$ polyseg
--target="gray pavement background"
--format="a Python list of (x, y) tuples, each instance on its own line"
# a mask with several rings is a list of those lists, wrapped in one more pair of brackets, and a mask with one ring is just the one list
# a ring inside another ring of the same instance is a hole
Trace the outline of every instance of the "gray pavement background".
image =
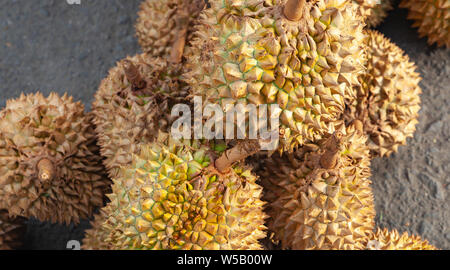
[[(95, 92), (100, 82), (117, 61), (128, 55), (133, 55), (139, 51), (133, 29), (140, 0), (81, 0), (81, 5), (70, 5), (64, 0), (0, 0), (0, 107), (4, 106), (7, 99), (14, 98), (22, 92), (26, 93), (40, 91), (47, 95), (50, 91), (67, 92), (77, 100), (81, 100), (89, 111)], [(421, 235), (439, 248), (450, 249), (450, 218), (449, 214), (450, 170), (450, 122), (449, 106), (450, 84), (450, 50), (429, 47), (424, 39), (418, 39), (415, 29), (410, 28), (411, 22), (406, 20), (406, 10), (396, 9), (378, 29), (386, 35), (409, 54), (418, 65), (423, 78), (421, 85), (423, 89), (422, 99), (423, 105), (420, 114), (420, 123), (414, 138), (409, 140), (407, 146), (401, 147), (399, 152), (389, 158), (375, 159), (372, 164), (372, 177), (377, 213), (377, 225)], [(85, 229), (89, 227), (88, 221), (84, 221), (78, 226), (63, 226), (29, 220), (24, 249), (65, 249), (68, 240), (81, 240)]]

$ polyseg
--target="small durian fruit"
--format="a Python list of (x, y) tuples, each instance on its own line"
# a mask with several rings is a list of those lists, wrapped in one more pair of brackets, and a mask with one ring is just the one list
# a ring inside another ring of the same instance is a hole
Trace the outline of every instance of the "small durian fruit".
[(325, 133), (332, 133), (342, 124), (340, 117), (344, 110), (344, 96), (354, 96), (353, 86), (358, 85), (358, 75), (363, 73), (365, 61), (363, 46), (364, 35), (362, 29), (364, 25), (362, 17), (357, 14), (358, 6), (353, 4), (351, 0), (334, 1), (322, 0), (285, 0), (263, 1), (244, 0), (240, 1), (226, 0), (222, 1), (210, 1), (211, 7), (204, 10), (200, 16), (200, 21), (191, 44), (186, 53), (188, 59), (186, 66), (189, 71), (185, 76), (187, 81), (191, 86), (192, 96), (202, 96), (205, 107), (209, 104), (219, 104), (225, 112), (229, 105), (278, 105), (280, 109), (273, 110), (271, 115), (280, 118), (280, 138), (279, 151), (292, 151), (301, 144), (320, 139)]
[(46, 98), (40, 93), (26, 95), (22, 94), (18, 99), (7, 101), (6, 108), (0, 112), (0, 208), (8, 209), (10, 216), (34, 217), (41, 221), (48, 221), (68, 224), (72, 222), (76, 224), (83, 218), (89, 218), (92, 214), (94, 209), (103, 205), (104, 194), (108, 188), (110, 183), (104, 172), (92, 122), (92, 114), (85, 114), (83, 105), (79, 102), (74, 102), (72, 97), (65, 95), (61, 97), (56, 93), (52, 93)]
[(172, 63), (159, 58), (154, 58), (147, 54), (140, 54), (133, 57), (129, 57), (121, 61), (109, 71), (109, 75), (102, 81), (96, 94), (92, 107), (101, 153), (105, 158), (104, 163), (111, 178), (116, 177), (120, 166), (129, 165), (133, 153), (137, 153), (140, 144), (152, 142), (157, 136), (159, 130), (167, 130), (171, 123), (171, 107), (177, 103), (183, 101), (188, 92), (186, 84), (179, 79), (182, 71), (181, 65)]
[(139, 43), (143, 51), (154, 57), (160, 57), (165, 58), (172, 57), (180, 57), (182, 53), (175, 56), (173, 49), (184, 50), (184, 47), (191, 38), (197, 21), (198, 16), (205, 6), (205, 0), (146, 0), (140, 4), (140, 10), (138, 13), (138, 19), (135, 27)]
[(409, 236), (407, 231), (400, 235), (397, 230), (389, 231), (386, 228), (384, 229), (377, 228), (376, 232), (372, 232), (366, 242), (364, 243), (365, 249), (370, 250), (437, 250), (437, 248), (431, 245), (427, 240), (423, 240), (418, 236)]
[(363, 249), (362, 243), (374, 228), (374, 220), (375, 214), (373, 196), (371, 188), (369, 151), (366, 144), (367, 139), (357, 125), (351, 125), (346, 130), (340, 131), (313, 144), (307, 144), (292, 153), (281, 156), (276, 154), (267, 159), (263, 170), (259, 173), (261, 177), (261, 183), (265, 191), (264, 200), (268, 202), (267, 212), (269, 216), (268, 225), (269, 231), (274, 233), (276, 241), (280, 243), (282, 248), (299, 250), (310, 249), (319, 249), (323, 250), (336, 249)]
[(24, 219), (20, 217), (10, 218), (6, 210), (0, 210), (0, 250), (11, 250), (19, 248), (21, 245), (21, 239), (25, 232)]
[(381, 23), (385, 18), (387, 16), (387, 12), (393, 8), (390, 0), (353, 0), (359, 7), (359, 11), (361, 15), (365, 20), (366, 24), (370, 27), (375, 27)]
[(212, 149), (223, 148), (219, 145), (211, 146), (196, 140), (175, 140), (162, 132), (157, 141), (147, 145), (141, 145), (141, 153), (133, 156), (133, 162), (121, 169), (120, 177), (113, 180), (113, 193), (109, 195), (111, 201), (97, 218), (106, 220), (102, 222), (93, 221), (94, 228), (87, 231), (83, 249), (160, 249), (165, 250), (184, 249), (195, 249), (214, 250), (221, 249), (244, 250), (262, 249), (259, 240), (265, 237), (264, 220), (266, 216), (263, 211), (262, 188), (256, 183), (257, 177), (252, 174), (249, 167), (241, 163), (235, 164), (225, 173), (218, 172), (215, 167), (215, 153)]
[(409, 10), (408, 19), (413, 20), (413, 27), (418, 28), (419, 36), (422, 37), (428, 37), (428, 44), (431, 45), (435, 44), (439, 47), (445, 46), (446, 48), (450, 48), (450, 0), (402, 0), (399, 6), (402, 8), (408, 8)]
[(373, 30), (368, 30), (367, 49), (367, 73), (361, 77), (361, 87), (357, 87), (357, 99), (347, 105), (345, 117), (348, 124), (354, 119), (362, 120), (365, 132), (369, 135), (369, 147), (373, 156), (387, 156), (397, 151), (399, 145), (405, 145), (407, 137), (412, 137), (418, 120), (418, 113), (420, 109), (420, 99), (421, 89), (418, 83), (422, 80), (416, 70), (416, 66), (403, 51), (382, 34)]

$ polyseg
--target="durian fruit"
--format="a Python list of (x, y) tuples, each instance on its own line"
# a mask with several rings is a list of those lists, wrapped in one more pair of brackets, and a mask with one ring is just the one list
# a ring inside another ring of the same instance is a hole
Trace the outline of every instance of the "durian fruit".
[(180, 64), (173, 64), (163, 59), (154, 58), (147, 54), (140, 54), (133, 57), (129, 57), (119, 62), (116, 67), (111, 69), (108, 76), (102, 81), (96, 94), (92, 107), (101, 153), (106, 158), (104, 162), (111, 178), (116, 177), (119, 167), (131, 163), (131, 153), (137, 153), (140, 143), (150, 143), (157, 137), (158, 130), (167, 130), (171, 125), (170, 110), (172, 105), (183, 101), (188, 92), (186, 85), (179, 78), (183, 69)]
[(166, 58), (171, 56), (175, 45), (181, 42), (180, 46), (184, 47), (186, 43), (186, 39), (190, 40), (196, 24), (198, 16), (205, 6), (205, 0), (146, 0), (140, 4), (140, 10), (138, 13), (138, 19), (135, 27), (139, 43), (144, 51), (154, 57), (159, 57)]
[(7, 101), (6, 107), (0, 113), (0, 208), (8, 210), (11, 216), (35, 217), (41, 221), (48, 221), (62, 223), (79, 223), (80, 219), (90, 217), (95, 208), (103, 205), (104, 194), (108, 188), (110, 183), (104, 172), (93, 126), (91, 122), (93, 115), (84, 113), (84, 106), (79, 102), (74, 102), (72, 98), (66, 95), (60, 97), (55, 92), (46, 97), (39, 93), (26, 95), (22, 94), (20, 98)]
[(280, 156), (276, 154), (266, 160), (264, 168), (260, 173), (265, 193), (263, 198), (268, 204), (267, 212), (270, 217), (268, 224), (269, 231), (274, 233), (276, 241), (280, 242), (282, 249), (319, 249), (323, 250), (336, 249), (363, 249), (363, 243), (374, 228), (374, 220), (375, 214), (372, 190), (371, 191), (369, 151), (366, 145), (366, 138), (356, 125), (351, 125), (345, 130), (338, 131), (334, 134), (313, 144), (307, 144), (293, 153)]
[(446, 48), (450, 48), (450, 1), (446, 0), (402, 0), (400, 7), (409, 9), (408, 19), (413, 20), (413, 27), (418, 28), (419, 36), (423, 37), (427, 36), (429, 45), (437, 44), (440, 47), (445, 46)]
[(104, 248), (109, 249), (202, 249), (208, 250), (225, 249), (262, 249), (258, 241), (265, 237), (263, 203), (260, 198), (262, 194), (262, 187), (255, 183), (257, 179), (251, 172), (250, 168), (241, 163), (233, 166), (225, 173), (218, 172), (214, 166), (214, 153), (212, 149), (221, 147), (211, 146), (195, 140), (175, 141), (166, 134), (162, 134), (156, 142), (146, 145), (142, 145), (140, 154), (134, 155), (132, 164), (122, 168), (121, 176), (114, 180), (113, 193), (108, 196), (111, 200), (98, 217), (107, 217), (106, 222), (93, 222), (94, 228), (87, 232), (83, 248), (88, 249)]
[(362, 30), (364, 25), (362, 17), (357, 14), (357, 6), (346, 0), (320, 0), (316, 1), (300, 0), (284, 0), (262, 1), (247, 0), (237, 1), (228, 0), (222, 1), (210, 1), (211, 8), (205, 9), (200, 16), (200, 22), (191, 45), (187, 50), (187, 68), (191, 71), (185, 76), (191, 87), (192, 95), (203, 97), (205, 107), (209, 103), (221, 105), (225, 112), (228, 104), (279, 104), (280, 110), (272, 111), (272, 116), (280, 115), (280, 151), (291, 151), (301, 144), (321, 138), (323, 134), (332, 133), (342, 124), (339, 119), (344, 109), (344, 96), (353, 96), (352, 86), (358, 85), (357, 76), (363, 72), (364, 58), (363, 42), (364, 36)]
[(369, 146), (373, 156), (387, 156), (397, 151), (399, 145), (406, 145), (406, 139), (413, 136), (418, 119), (418, 112), (420, 108), (420, 96), (421, 90), (419, 83), (421, 79), (416, 70), (416, 66), (402, 50), (379, 32), (372, 30), (368, 30), (367, 49), (367, 73), (361, 77), (361, 87), (357, 87), (357, 100), (349, 103), (345, 116), (348, 123), (357, 118), (363, 122), (364, 130), (369, 136)]
[(372, 232), (366, 242), (364, 243), (365, 249), (372, 250), (437, 250), (437, 248), (431, 245), (427, 240), (423, 240), (418, 236), (409, 236), (407, 232), (400, 234), (397, 230), (389, 231), (386, 228), (384, 229), (377, 228), (376, 232)]
[(359, 7), (359, 11), (361, 15), (365, 20), (366, 24), (370, 27), (375, 27), (381, 23), (387, 15), (387, 12), (393, 8), (390, 0), (353, 0)]
[(0, 250), (10, 250), (19, 248), (21, 245), (21, 239), (25, 231), (24, 223), (24, 219), (19, 217), (14, 218), (10, 218), (6, 210), (0, 210)]

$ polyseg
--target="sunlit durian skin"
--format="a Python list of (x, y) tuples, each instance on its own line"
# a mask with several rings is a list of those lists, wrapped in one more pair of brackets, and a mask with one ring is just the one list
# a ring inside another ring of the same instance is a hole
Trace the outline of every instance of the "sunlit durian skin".
[(355, 0), (353, 2), (359, 6), (359, 11), (361, 15), (365, 20), (366, 24), (370, 27), (375, 27), (381, 23), (387, 15), (387, 12), (392, 9), (391, 0)]
[(211, 167), (210, 148), (197, 141), (175, 141), (167, 139), (147, 145), (141, 145), (141, 154), (134, 156), (132, 164), (122, 169), (121, 177), (114, 180), (113, 193), (109, 195), (111, 202), (102, 211), (100, 218), (107, 219), (102, 223), (94, 221), (94, 228), (88, 231), (83, 245), (83, 249), (199, 249), (213, 250), (222, 249), (245, 250), (262, 249), (258, 241), (265, 237), (263, 203), (260, 198), (262, 194), (262, 187), (255, 183), (256, 178), (244, 164), (237, 164), (228, 173), (220, 174)]
[[(85, 114), (83, 105), (79, 102), (74, 102), (72, 98), (66, 95), (60, 97), (55, 92), (46, 97), (39, 93), (26, 95), (23, 94), (17, 99), (7, 101), (6, 107), (0, 113), (0, 208), (8, 209), (10, 216), (34, 217), (41, 221), (50, 221), (56, 223), (79, 223), (80, 219), (89, 218), (92, 214), (94, 209), (103, 205), (104, 194), (108, 188), (110, 183), (104, 172), (92, 122), (92, 114)], [(50, 161), (54, 168), (53, 178), (43, 181), (39, 178), (37, 168), (40, 161), (44, 159)]]
[(415, 21), (412, 26), (418, 28), (419, 36), (428, 38), (428, 45), (438, 44), (436, 46), (450, 48), (450, 1), (446, 0), (402, 0), (399, 6), (403, 8), (408, 8), (409, 10), (408, 19)]
[(159, 57), (166, 58), (170, 56), (174, 44), (181, 28), (187, 25), (188, 29), (187, 36), (187, 42), (191, 40), (195, 25), (197, 24), (197, 19), (205, 4), (205, 0), (146, 0), (141, 3), (135, 28), (139, 43), (143, 51), (155, 57)]
[(401, 234), (396, 230), (391, 231), (384, 229), (377, 228), (376, 232), (371, 233), (368, 239), (364, 244), (366, 249), (371, 250), (437, 250), (437, 248), (433, 246), (426, 240), (421, 239), (421, 237), (417, 236), (409, 236), (407, 232)]
[(211, 6), (200, 15), (200, 23), (187, 53), (187, 66), (190, 71), (186, 76), (191, 88), (193, 96), (203, 96), (204, 106), (208, 103), (219, 104), (224, 110), (227, 104), (278, 104), (282, 110), (276, 114), (280, 115), (280, 151), (293, 151), (297, 146), (309, 141), (320, 139), (324, 133), (333, 133), (337, 126), (341, 125), (339, 118), (344, 109), (344, 97), (353, 95), (352, 86), (358, 84), (357, 75), (363, 72), (364, 54), (362, 40), (364, 39), (362, 18), (357, 15), (357, 6), (346, 0), (336, 1), (327, 0), (311, 1), (306, 3), (302, 19), (298, 22), (289, 21), (283, 14), (284, 0), (268, 1), (210, 1)]
[(418, 113), (420, 109), (420, 98), (421, 90), (419, 83), (421, 79), (416, 70), (416, 66), (403, 51), (382, 34), (374, 30), (368, 30), (367, 49), (367, 74), (361, 77), (361, 87), (357, 87), (358, 95), (357, 100), (348, 106), (345, 116), (348, 123), (357, 118), (363, 122), (364, 129), (369, 137), (368, 141), (372, 156), (387, 156), (398, 150), (398, 146), (406, 144), (406, 139), (413, 136), (418, 120)]
[(116, 67), (112, 68), (106, 78), (102, 81), (96, 94), (92, 107), (99, 143), (101, 147), (101, 153), (105, 158), (104, 163), (111, 178), (116, 177), (120, 167), (131, 163), (131, 154), (138, 152), (139, 144), (152, 142), (157, 136), (159, 130), (167, 130), (170, 126), (171, 106), (183, 101), (187, 95), (186, 84), (179, 79), (183, 68), (178, 64), (172, 64), (162, 58), (154, 58), (145, 53), (124, 59), (134, 65), (140, 73), (146, 85), (144, 89), (135, 89), (132, 83), (128, 81), (123, 61), (118, 62)]
[(20, 241), (25, 232), (24, 218), (10, 218), (6, 210), (0, 210), (0, 250), (9, 250), (16, 249), (22, 245)]
[(324, 168), (320, 161), (326, 144), (329, 138), (323, 139), (316, 144), (309, 144), (302, 147), (292, 154), (288, 154), (282, 157), (275, 155), (267, 160), (264, 171), (260, 172), (262, 184), (265, 190), (264, 200), (268, 202), (267, 212), (269, 216), (268, 227), (280, 244), (283, 249), (320, 249), (324, 250), (335, 249), (363, 249), (363, 243), (374, 228), (374, 221), (375, 213), (372, 190), (371, 191), (369, 150), (366, 145), (367, 138), (352, 126), (347, 128), (346, 134), (342, 137), (335, 166), (331, 168)]

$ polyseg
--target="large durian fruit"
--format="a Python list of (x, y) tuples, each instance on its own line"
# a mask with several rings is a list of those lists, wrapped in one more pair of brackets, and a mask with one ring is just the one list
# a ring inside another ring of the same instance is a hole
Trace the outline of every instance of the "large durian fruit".
[(14, 218), (10, 218), (8, 212), (5, 210), (0, 210), (0, 250), (10, 250), (19, 248), (21, 245), (21, 239), (25, 231), (24, 219), (19, 217)]
[(419, 83), (421, 79), (416, 70), (416, 66), (402, 50), (382, 34), (374, 30), (368, 30), (367, 49), (367, 73), (361, 77), (361, 87), (357, 87), (357, 100), (349, 103), (345, 117), (348, 123), (357, 118), (363, 122), (364, 130), (369, 136), (368, 143), (373, 156), (387, 156), (397, 151), (399, 145), (406, 145), (406, 139), (413, 136), (418, 119), (418, 113), (420, 109), (420, 96), (421, 90)]
[(10, 216), (34, 217), (42, 221), (48, 221), (62, 223), (79, 223), (80, 219), (89, 218), (95, 208), (103, 205), (104, 194), (110, 183), (104, 172), (93, 126), (91, 122), (93, 115), (84, 113), (84, 106), (79, 102), (74, 102), (72, 98), (66, 95), (61, 97), (54, 93), (50, 94), (47, 98), (39, 93), (26, 95), (22, 94), (20, 98), (7, 101), (6, 108), (0, 112), (0, 208), (8, 209)]
[(387, 12), (393, 8), (391, 4), (391, 0), (353, 0), (359, 7), (359, 11), (361, 15), (365, 20), (366, 24), (370, 27), (375, 27), (381, 23), (387, 15)]
[(374, 250), (437, 250), (437, 248), (431, 245), (427, 240), (423, 240), (418, 236), (409, 236), (407, 232), (400, 234), (397, 230), (389, 231), (386, 228), (384, 229), (377, 228), (376, 232), (372, 232), (366, 242), (364, 243), (365, 249)]
[(205, 249), (209, 250), (224, 249), (262, 249), (258, 240), (265, 237), (263, 203), (260, 198), (262, 194), (262, 187), (255, 183), (257, 179), (246, 165), (239, 163), (233, 166), (225, 173), (218, 172), (214, 166), (214, 153), (209, 146), (195, 140), (176, 141), (165, 134), (161, 134), (158, 140), (152, 144), (142, 145), (140, 154), (134, 155), (132, 164), (123, 167), (119, 178), (114, 179), (113, 193), (109, 195), (111, 202), (102, 211), (100, 217), (106, 217), (106, 221), (92, 223), (95, 227), (87, 232), (83, 247), (85, 249)]
[(352, 87), (358, 84), (357, 76), (363, 72), (364, 61), (363, 38), (362, 29), (364, 25), (362, 17), (357, 14), (357, 6), (346, 0), (320, 0), (316, 1), (292, 0), (255, 1), (251, 0), (236, 1), (228, 0), (223, 1), (213, 0), (210, 8), (204, 10), (200, 16), (200, 22), (190, 47), (186, 53), (188, 60), (186, 65), (190, 72), (186, 75), (186, 79), (192, 87), (192, 95), (203, 97), (205, 107), (208, 103), (219, 104), (225, 111), (228, 104), (278, 104), (281, 110), (273, 112), (272, 116), (280, 115), (280, 151), (291, 151), (301, 144), (321, 138), (323, 134), (334, 132), (341, 123), (339, 119), (344, 109), (344, 97), (354, 95)]
[(102, 81), (96, 94), (92, 107), (101, 153), (106, 158), (104, 162), (111, 178), (116, 177), (120, 166), (129, 165), (133, 153), (137, 153), (140, 144), (152, 142), (157, 136), (159, 130), (167, 130), (171, 123), (171, 106), (183, 101), (188, 92), (186, 84), (179, 79), (182, 72), (181, 64), (174, 64), (160, 58), (154, 58), (144, 53), (120, 61), (117, 66), (111, 69), (108, 76)]
[(419, 36), (422, 37), (428, 37), (428, 42), (430, 45), (435, 44), (440, 47), (443, 46), (450, 48), (450, 0), (402, 0), (400, 7), (409, 9), (408, 19), (414, 20), (413, 27), (418, 28)]
[(173, 53), (173, 48), (179, 46), (184, 49), (184, 47), (189, 40), (191, 40), (198, 16), (205, 6), (205, 0), (145, 0), (141, 4), (136, 25), (136, 31), (139, 43), (144, 51), (155, 57), (169, 58)]
[(268, 222), (268, 228), (274, 235), (274, 241), (278, 241), (282, 249), (340, 249), (363, 249), (363, 243), (374, 228), (374, 220), (375, 214), (373, 196), (371, 188), (369, 151), (366, 144), (367, 137), (363, 135), (362, 131), (357, 129), (358, 125), (351, 125), (345, 130), (339, 131), (313, 144), (307, 144), (292, 153), (281, 156), (276, 154), (266, 160), (263, 170), (259, 173), (261, 177), (261, 182), (265, 190), (264, 200), (268, 203), (267, 212), (270, 218)]

